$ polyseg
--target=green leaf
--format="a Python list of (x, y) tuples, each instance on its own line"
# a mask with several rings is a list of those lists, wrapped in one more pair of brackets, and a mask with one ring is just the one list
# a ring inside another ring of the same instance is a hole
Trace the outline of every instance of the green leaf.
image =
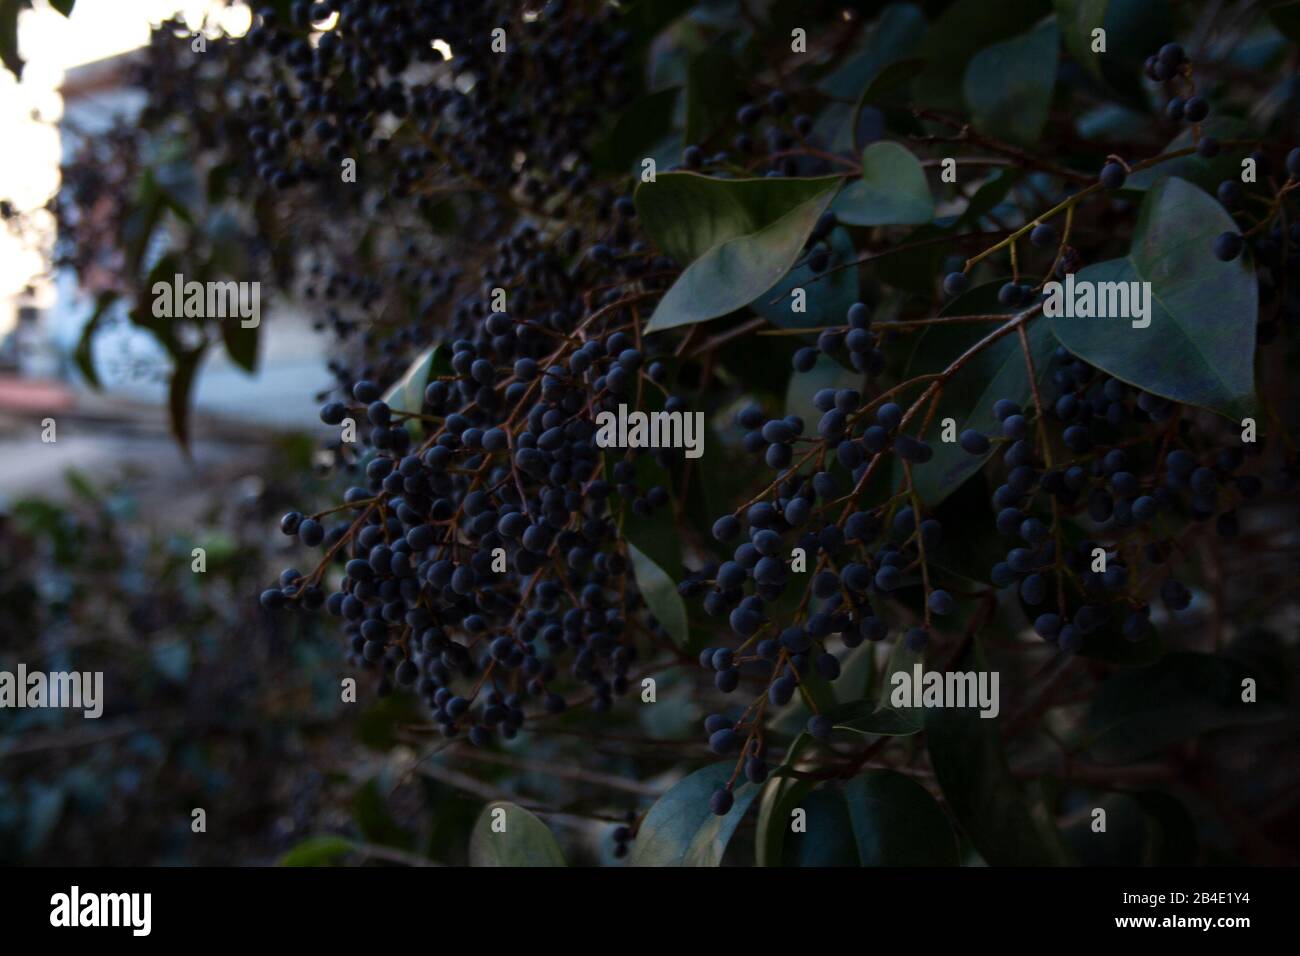
[(69, 467), (64, 472), (65, 479), (72, 490), (80, 497), (92, 504), (97, 505), (101, 503), (101, 497), (85, 474), (75, 468)]
[[(987, 864), (1024, 866), (1055, 865), (1066, 862), (1056, 843), (1038, 830), (1039, 825), (1011, 772), (1003, 747), (997, 719), (981, 717), (978, 708), (927, 708), (925, 715), (926, 743), (942, 793), (949, 808)], [(958, 666), (963, 671), (988, 672), (988, 667), (977, 641)]]
[(110, 291), (103, 291), (97, 297), (95, 309), (83, 327), (74, 354), (74, 358), (79, 369), (89, 384), (96, 390), (102, 389), (102, 383), (98, 376), (93, 357), (93, 342), (95, 334), (107, 311), (118, 299), (117, 293)]
[(472, 867), (562, 867), (566, 865), (561, 849), (549, 829), (532, 813), (510, 802), (498, 801), (486, 806), (476, 822), (470, 838), (469, 861)]
[(1117, 622), (1111, 621), (1107, 626), (1087, 634), (1083, 639), (1083, 645), (1077, 652), (1079, 656), (1100, 660), (1117, 667), (1144, 667), (1160, 659), (1167, 652), (1167, 643), (1163, 630), (1159, 628), (1151, 628), (1144, 638), (1135, 642), (1124, 636)]
[(955, 866), (959, 863), (957, 842), (947, 817), (929, 792), (912, 778), (891, 770), (878, 769), (867, 771), (851, 780), (845, 789), (845, 799), (861, 866)]
[[(835, 118), (834, 125), (841, 127), (831, 144), (833, 149), (850, 148), (855, 152), (860, 149), (860, 117), (865, 106), (879, 101), (888, 93), (908, 83), (924, 70), (925, 61), (916, 56), (926, 32), (925, 17), (914, 4), (896, 3), (885, 7), (876, 21), (867, 27), (859, 47), (833, 71), (819, 82), (818, 88), (834, 99), (825, 115)], [(838, 118), (845, 112), (845, 100), (857, 101), (847, 113), (847, 122)]]
[(816, 782), (785, 775), (781, 771), (794, 767), (805, 750), (813, 744), (813, 738), (803, 731), (793, 741), (780, 768), (771, 774), (763, 788), (758, 810), (755, 841), (756, 865), (763, 867), (783, 865), (785, 836), (790, 832), (791, 812), (814, 787)]
[(796, 262), (815, 224), (840, 184), (840, 177), (721, 180), (690, 173), (664, 173), (654, 182), (641, 182), (635, 194), (636, 207), (646, 229), (662, 250), (681, 263), (690, 263), (658, 305), (644, 331), (651, 332), (713, 319), (745, 306), (779, 281)]
[(15, 78), (21, 81), (24, 64), (18, 49), (18, 19), (20, 11), (27, 5), (23, 0), (0, 0), (0, 62), (14, 74)]
[(1237, 231), (1232, 219), (1217, 202), (1183, 179), (1169, 178), (1154, 185), (1143, 202), (1128, 257), (1091, 265), (1076, 276), (1076, 282), (1151, 282), (1150, 326), (1134, 329), (1126, 318), (1052, 318), (1052, 331), (1072, 353), (1111, 375), (1137, 387), (1172, 400), (1208, 408), (1234, 420), (1250, 414), (1254, 403), (1254, 365), (1257, 312), (1257, 286), (1253, 270), (1243, 261), (1221, 262), (1212, 253), (1213, 240), (1221, 231)]
[[(682, 577), (682, 548), (674, 521), (665, 519), (664, 514), (672, 514), (675, 502), (665, 505), (663, 512), (641, 516), (631, 506), (631, 501), (623, 499), (619, 519), (620, 535), (657, 565), (674, 582)], [(648, 454), (642, 454), (634, 458), (634, 482), (638, 488), (645, 489), (658, 485), (667, 489), (672, 487), (671, 475)], [(613, 483), (613, 469), (616, 462), (624, 457), (624, 452), (620, 450), (606, 453), (606, 478)], [(646, 410), (654, 410), (653, 397), (648, 397)]]
[[(1013, 331), (972, 356), (946, 383), (925, 437), (935, 452), (930, 462), (913, 468), (913, 478), (918, 496), (930, 507), (936, 506), (981, 468), (992, 452), (982, 456), (968, 455), (957, 442), (944, 442), (939, 438), (944, 418), (954, 418), (958, 433), (968, 428), (996, 436), (999, 426), (992, 410), (995, 400), (1006, 397), (1023, 405), (1032, 398), (1028, 372), (1019, 335)], [(942, 371), (954, 358), (998, 327), (995, 321), (932, 326), (920, 334), (905, 374), (909, 377)], [(945, 307), (940, 315), (1014, 313), (1014, 309), (998, 306), (996, 296), (1001, 280), (974, 288)], [(1049, 368), (1055, 343), (1049, 321), (1040, 317), (1030, 320), (1026, 330), (1040, 386), (1050, 380)]]
[(242, 368), (251, 373), (256, 371), (260, 330), (260, 323), (256, 326), (246, 327), (240, 317), (236, 316), (222, 321), (220, 326), (223, 340), (227, 353), (234, 362)]
[[(1186, 808), (1173, 797), (1155, 790), (1135, 793), (1090, 794), (1080, 805), (1087, 810), (1061, 834), (1082, 866), (1120, 866), (1189, 865), (1195, 863), (1196, 827)], [(1093, 808), (1105, 810), (1105, 831), (1094, 831)]]
[(862, 178), (846, 186), (834, 202), (833, 209), (839, 221), (849, 225), (866, 226), (927, 223), (933, 218), (934, 204), (922, 165), (906, 147), (892, 141), (881, 141), (868, 146), (862, 153)]
[(685, 646), (689, 638), (689, 628), (686, 610), (675, 583), (662, 568), (629, 541), (627, 546), (629, 557), (638, 588), (652, 614), (667, 631), (678, 646)]
[(995, 13), (991, 12), (988, 0), (958, 0), (945, 8), (926, 34), (920, 53), (927, 63), (926, 71), (913, 82), (913, 96), (918, 105), (934, 108), (959, 110), (963, 108), (961, 97), (963, 75), (972, 57), (984, 47), (1022, 32), (1025, 25), (1035, 23), (1051, 9), (1048, 0), (1000, 0)]
[(858, 48), (835, 69), (818, 83), (818, 88), (832, 97), (845, 100), (857, 97), (877, 83), (892, 65), (913, 55), (919, 48), (925, 35), (926, 27), (924, 15), (916, 5), (908, 3), (892, 3), (883, 8), (877, 20), (868, 27)]
[(50, 0), (50, 5), (57, 11), (66, 17), (70, 16), (75, 5), (76, 0)]
[(638, 47), (648, 46), (656, 37), (675, 20), (687, 12), (692, 6), (691, 0), (640, 0), (627, 7), (625, 12), (619, 17), (619, 25), (629, 31), (632, 35), (634, 45)]
[(193, 387), (201, 359), (208, 345), (204, 343), (195, 349), (173, 352), (173, 364), (169, 388), (169, 408), (172, 433), (179, 445), (188, 452), (189, 444), (190, 405)]
[(1104, 77), (1111, 88), (1121, 93), (1128, 105), (1150, 115), (1149, 87), (1142, 69), (1145, 58), (1182, 29), (1180, 22), (1168, 0), (1110, 0), (1107, 6), (1104, 27), (1107, 37), (1107, 51), (1100, 64)]
[(1092, 30), (1104, 27), (1105, 15), (1109, 0), (1053, 0), (1066, 49), (1076, 61), (1095, 78), (1102, 79), (1101, 61), (1103, 54), (1092, 52)]
[(965, 72), (963, 90), (975, 127), (982, 132), (1022, 145), (1034, 145), (1046, 122), (1051, 101), (1057, 66), (1059, 38), (1054, 18), (1031, 31), (983, 49), (972, 58)]
[(740, 92), (738, 84), (743, 71), (731, 55), (715, 46), (696, 54), (688, 63), (686, 89), (686, 109), (684, 135), (686, 143), (697, 144), (705, 140), (715, 131), (730, 121)]
[(784, 815), (784, 827), (789, 832), (792, 822), (791, 811), (797, 808), (804, 810), (806, 826), (805, 832), (790, 832), (784, 839), (782, 865), (800, 867), (851, 867), (860, 865), (854, 843), (854, 831), (850, 808), (846, 803), (846, 795), (838, 789), (827, 788), (803, 793), (797, 801), (790, 804)]
[(596, 145), (595, 154), (600, 168), (614, 172), (625, 173), (645, 157), (652, 156), (654, 148), (672, 132), (674, 115), (681, 88), (672, 87), (648, 94), (632, 102), (620, 112), (612, 127)]
[[(1126, 180), (1123, 189), (1128, 190), (1145, 190), (1162, 180), (1173, 176), (1193, 182), (1212, 195), (1220, 182), (1226, 179), (1238, 179), (1241, 171), (1240, 160), (1245, 151), (1240, 148), (1224, 147), (1215, 158), (1205, 159), (1194, 153), (1168, 161), (1138, 172)], [(1251, 139), (1254, 134), (1252, 126), (1237, 117), (1214, 115), (1199, 124), (1202, 135), (1215, 137), (1223, 141)], [(1196, 136), (1193, 128), (1189, 126), (1172, 139), (1161, 152), (1168, 152), (1182, 150), (1196, 145)], [(1149, 117), (1143, 116), (1144, 123), (1149, 122)]]
[[(862, 111), (867, 105), (879, 102), (889, 93), (903, 87), (924, 72), (926, 63), (919, 56), (891, 63), (879, 72), (869, 83), (864, 86), (850, 115), (847, 136), (842, 133), (835, 139), (834, 148), (840, 148), (841, 139), (856, 152), (860, 149), (860, 128)], [(834, 102), (832, 106), (843, 105)]]
[(391, 813), (378, 779), (370, 779), (358, 790), (353, 800), (352, 811), (357, 825), (365, 839), (372, 843), (404, 849), (410, 849), (414, 842), (411, 834), (396, 822)]
[(1172, 652), (1151, 667), (1117, 672), (1101, 686), (1091, 704), (1083, 725), (1092, 757), (1103, 764), (1127, 762), (1153, 754), (1180, 740), (1228, 727), (1268, 722), (1279, 718), (1279, 709), (1265, 699), (1252, 704), (1242, 701), (1242, 681), (1248, 677), (1259, 678), (1235, 661), (1201, 653)]
[(321, 867), (334, 865), (354, 850), (354, 844), (349, 840), (335, 836), (315, 836), (308, 838), (297, 844), (279, 858), (276, 865), (283, 867)]
[[(437, 344), (426, 349), (419, 355), (400, 379), (389, 387), (382, 398), (395, 411), (419, 414), (423, 407), (425, 390), (428, 384), (440, 376), (452, 374), (448, 350)], [(424, 433), (422, 419), (415, 418), (407, 421), (408, 428), (418, 437)]]
[(912, 678), (914, 665), (922, 663), (923, 654), (907, 647), (906, 642), (900, 639), (894, 645), (882, 674), (881, 691), (878, 701), (862, 701), (836, 709), (832, 714), (836, 729), (844, 729), (867, 735), (906, 736), (918, 733), (924, 725), (924, 710), (909, 706), (896, 706), (892, 698), (895, 674), (904, 673)]
[(956, 225), (972, 228), (978, 225), (982, 219), (997, 208), (1003, 201), (1012, 187), (1021, 179), (1020, 170), (1004, 169), (994, 171), (984, 183), (972, 195), (965, 209), (957, 221)]
[(1268, 13), (1270, 18), (1279, 31), (1293, 43), (1300, 43), (1300, 0), (1292, 0), (1292, 2), (1279, 3), (1269, 8)]
[(855, 704), (872, 695), (875, 682), (875, 650), (872, 642), (866, 642), (850, 650), (841, 657), (842, 675), (834, 682), (834, 695), (839, 705)]
[[(784, 328), (816, 328), (829, 325), (843, 325), (848, 309), (858, 298), (858, 279), (856, 267), (836, 268), (856, 259), (856, 251), (846, 229), (834, 229), (829, 238), (831, 255), (827, 270), (821, 278), (805, 263), (793, 269), (775, 285), (749, 304), (751, 308), (774, 325)], [(793, 298), (791, 292), (796, 288), (804, 289), (806, 311), (801, 313), (792, 311)]]
[(728, 761), (709, 766), (693, 772), (661, 796), (649, 810), (638, 831), (629, 862), (636, 866), (718, 866), (730, 840), (750, 805), (760, 792), (759, 786), (746, 782), (733, 789), (734, 804), (725, 816), (718, 816), (712, 812), (709, 801), (713, 792), (727, 783), (734, 769), (734, 762)]

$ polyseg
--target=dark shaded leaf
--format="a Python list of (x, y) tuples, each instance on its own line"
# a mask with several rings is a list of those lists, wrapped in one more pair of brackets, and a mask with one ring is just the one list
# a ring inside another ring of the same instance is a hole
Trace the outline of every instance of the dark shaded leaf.
[(1280, 709), (1261, 692), (1255, 704), (1242, 701), (1242, 681), (1248, 677), (1260, 678), (1233, 660), (1200, 653), (1172, 652), (1150, 667), (1118, 672), (1103, 684), (1092, 701), (1083, 725), (1092, 757), (1102, 763), (1126, 762), (1153, 754), (1180, 740), (1223, 728), (1269, 722), (1278, 718)]
[(961, 93), (963, 76), (972, 57), (984, 47), (1023, 32), (1026, 26), (1035, 23), (1050, 11), (1049, 0), (1002, 0), (994, 13), (986, 0), (958, 0), (946, 7), (930, 27), (919, 52), (926, 62), (926, 70), (913, 82), (913, 97), (917, 104), (925, 107), (959, 110), (963, 108)]
[[(876, 21), (867, 27), (859, 47), (849, 58), (819, 82), (819, 88), (837, 100), (827, 108), (833, 127), (839, 130), (831, 146), (837, 150), (844, 148), (857, 152), (861, 149), (860, 119), (866, 106), (881, 100), (887, 94), (904, 86), (923, 71), (926, 62), (915, 55), (925, 35), (925, 19), (919, 8), (913, 4), (895, 3), (885, 7)], [(842, 101), (855, 100), (851, 111)]]
[[(1240, 161), (1245, 150), (1224, 147), (1217, 157), (1205, 159), (1196, 154), (1180, 157), (1138, 172), (1126, 180), (1124, 190), (1145, 190), (1162, 180), (1173, 176), (1193, 182), (1212, 195), (1222, 181), (1229, 178), (1238, 179), (1241, 171)], [(1250, 125), (1237, 117), (1212, 115), (1199, 125), (1202, 135), (1212, 136), (1222, 140), (1249, 139), (1252, 134)], [(1161, 152), (1170, 152), (1196, 146), (1193, 129), (1189, 126), (1173, 138)]]
[(250, 373), (256, 371), (260, 330), (260, 323), (256, 326), (246, 327), (240, 317), (236, 316), (221, 321), (222, 338), (228, 354), (235, 363)]
[[(925, 711), (926, 743), (946, 804), (985, 861), (991, 865), (1058, 865), (1067, 862), (1055, 841), (1039, 831), (1037, 822), (1012, 774), (1003, 748), (996, 718), (983, 718), (977, 708), (953, 708), (935, 707)], [(972, 648), (957, 665), (958, 670), (981, 672), (989, 669), (977, 642), (973, 642)]]
[(674, 114), (680, 93), (679, 86), (650, 93), (634, 101), (621, 111), (613, 126), (595, 148), (596, 161), (602, 169), (624, 173), (632, 168), (643, 158), (653, 156), (653, 149), (672, 132)]
[(117, 293), (110, 291), (104, 291), (97, 297), (95, 309), (83, 327), (74, 354), (74, 358), (79, 369), (89, 384), (96, 390), (101, 390), (102, 384), (94, 365), (93, 352), (93, 339), (108, 309), (118, 301)]
[(782, 770), (793, 768), (805, 750), (813, 745), (813, 738), (805, 732), (799, 734), (792, 743), (780, 768), (770, 775), (764, 786), (758, 810), (755, 841), (756, 866), (782, 866), (786, 836), (790, 833), (791, 812), (814, 787), (816, 782), (781, 774)]
[(1108, 0), (1053, 0), (1058, 22), (1067, 51), (1087, 72), (1097, 79), (1102, 77), (1101, 61), (1105, 55), (1092, 52), (1092, 30), (1104, 27)]
[(1204, 407), (1236, 420), (1250, 413), (1254, 403), (1254, 365), (1258, 288), (1253, 272), (1244, 261), (1220, 262), (1211, 252), (1216, 235), (1236, 228), (1232, 219), (1217, 202), (1183, 179), (1167, 178), (1152, 187), (1142, 205), (1128, 257), (1091, 265), (1076, 276), (1076, 282), (1115, 282), (1148, 281), (1152, 283), (1150, 326), (1134, 329), (1126, 318), (1052, 318), (1052, 329), (1058, 339), (1077, 356), (1125, 382), (1168, 399)]
[(879, 699), (872, 701), (865, 700), (838, 708), (831, 715), (837, 729), (844, 729), (867, 735), (906, 736), (918, 733), (924, 725), (924, 710), (909, 706), (896, 706), (892, 696), (895, 685), (894, 674), (905, 673), (912, 678), (915, 665), (922, 663), (922, 653), (911, 650), (901, 638), (894, 645), (883, 671)]
[(356, 792), (352, 807), (353, 817), (364, 838), (370, 843), (410, 850), (414, 842), (412, 835), (395, 821), (389, 809), (378, 779), (370, 779)]
[(1291, 2), (1282, 2), (1269, 7), (1268, 14), (1273, 23), (1282, 34), (1293, 43), (1300, 43), (1300, 0), (1291, 0)]
[[(1085, 866), (1120, 866), (1187, 865), (1195, 862), (1197, 839), (1195, 825), (1186, 808), (1175, 798), (1155, 790), (1136, 793), (1095, 794), (1089, 799), (1082, 800), (1078, 818), (1068, 827), (1062, 830), (1062, 836), (1078, 861)], [(1097, 830), (1094, 811), (1098, 809), (1105, 810), (1105, 830)]]
[(192, 392), (201, 359), (207, 348), (207, 342), (192, 350), (173, 351), (173, 364), (169, 388), (169, 405), (172, 433), (179, 445), (188, 453), (189, 447), (190, 404)]
[(1046, 122), (1057, 68), (1059, 37), (1055, 20), (1049, 20), (1034, 30), (985, 48), (972, 58), (965, 73), (963, 88), (975, 128), (1004, 140), (1030, 146), (1036, 142)]
[[(980, 456), (969, 455), (957, 442), (945, 442), (940, 439), (944, 418), (954, 418), (958, 434), (969, 427), (994, 436), (999, 426), (992, 410), (995, 401), (1004, 397), (1023, 404), (1032, 398), (1027, 367), (1018, 333), (1011, 332), (976, 354), (946, 383), (925, 437), (935, 452), (930, 461), (913, 469), (913, 479), (918, 496), (930, 507), (936, 506), (979, 469), (993, 452)], [(907, 377), (943, 371), (953, 358), (998, 328), (994, 321), (933, 326), (921, 333), (907, 369)], [(1002, 280), (980, 286), (959, 297), (943, 309), (942, 315), (1013, 313), (1017, 310), (998, 306), (996, 296)], [(1055, 343), (1049, 321), (1038, 316), (1030, 321), (1026, 330), (1040, 386), (1050, 381), (1049, 368)]]
[(689, 638), (689, 628), (686, 609), (677, 589), (676, 583), (661, 567), (629, 541), (628, 554), (637, 586), (650, 611), (679, 646), (685, 646)]
[(687, 67), (686, 106), (684, 133), (685, 143), (698, 144), (705, 140), (716, 130), (730, 121), (740, 93), (739, 84), (742, 71), (731, 54), (715, 46), (702, 51), (691, 58)]
[(22, 0), (0, 0), (0, 62), (13, 73), (16, 79), (21, 80), (24, 64), (19, 52), (18, 41), (18, 19), (20, 11), (28, 5)]
[(891, 770), (875, 769), (866, 771), (850, 781), (843, 794), (857, 848), (857, 855), (862, 866), (955, 866), (959, 863), (957, 842), (947, 817), (927, 790), (908, 776)]
[[(846, 794), (837, 789), (828, 788), (803, 793), (797, 801), (790, 802), (783, 817), (786, 833), (782, 849), (782, 865), (800, 867), (852, 867), (858, 865), (858, 855), (855, 850), (853, 825), (846, 799)], [(802, 809), (805, 815), (806, 828), (804, 832), (791, 832), (791, 810)]]
[(1107, 53), (1100, 58), (1100, 66), (1105, 79), (1112, 88), (1124, 95), (1131, 105), (1145, 112), (1149, 112), (1148, 89), (1142, 70), (1144, 59), (1175, 34), (1179, 23), (1168, 0), (1108, 0), (1104, 25), (1107, 35)]

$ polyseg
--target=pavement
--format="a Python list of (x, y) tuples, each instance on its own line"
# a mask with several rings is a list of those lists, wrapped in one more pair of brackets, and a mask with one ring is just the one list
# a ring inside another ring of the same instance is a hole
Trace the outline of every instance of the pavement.
[[(73, 493), (64, 476), (72, 468), (100, 486), (128, 474), (140, 499), (169, 512), (171, 518), (199, 509), (211, 489), (245, 477), (256, 483), (269, 443), (279, 429), (197, 411), (193, 413), (190, 455), (186, 456), (171, 433), (167, 409), (155, 403), (112, 394), (82, 393), (58, 382), (0, 377), (0, 507), (21, 497), (38, 496), (67, 500)], [(42, 441), (44, 419), (54, 418), (55, 441)]]

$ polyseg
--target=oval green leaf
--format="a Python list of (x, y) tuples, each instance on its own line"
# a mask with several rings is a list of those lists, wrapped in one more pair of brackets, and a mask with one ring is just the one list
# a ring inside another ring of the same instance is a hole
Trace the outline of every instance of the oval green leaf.
[(1105, 16), (1109, 0), (1053, 0), (1066, 48), (1075, 60), (1098, 81), (1102, 78), (1101, 63), (1102, 54), (1092, 52), (1092, 30), (1104, 27)]
[(785, 839), (789, 831), (790, 814), (802, 798), (814, 788), (816, 782), (782, 774), (796, 764), (804, 750), (812, 745), (814, 739), (805, 732), (799, 734), (790, 746), (783, 764), (772, 773), (763, 788), (758, 810), (755, 841), (756, 865), (765, 867), (782, 865)]
[(282, 855), (277, 862), (278, 867), (321, 867), (333, 865), (353, 851), (355, 845), (345, 838), (334, 836), (316, 836), (308, 838), (297, 844)]
[[(419, 414), (423, 406), (425, 390), (430, 382), (440, 375), (448, 375), (452, 373), (448, 351), (437, 344), (424, 350), (409, 367), (405, 374), (384, 393), (383, 400), (395, 411)], [(417, 438), (423, 434), (422, 419), (415, 418), (408, 421), (408, 426)]]
[(848, 782), (844, 795), (861, 866), (955, 866), (959, 862), (957, 842), (947, 817), (929, 792), (912, 778), (891, 770), (877, 769), (867, 771)]
[(727, 814), (720, 817), (712, 812), (709, 802), (711, 794), (725, 784), (734, 770), (734, 764), (728, 760), (693, 772), (660, 797), (647, 814), (638, 831), (629, 862), (636, 866), (718, 866), (730, 840), (750, 805), (760, 792), (759, 787), (747, 782), (734, 789), (734, 804)]
[(723, 180), (687, 173), (666, 173), (638, 186), (634, 200), (645, 228), (663, 251), (687, 267), (657, 306), (644, 331), (652, 332), (717, 318), (751, 303), (788, 273), (797, 260), (814, 226), (840, 184), (840, 177)]
[[(848, 308), (858, 299), (858, 274), (855, 267), (842, 268), (856, 258), (856, 251), (846, 229), (834, 229), (829, 240), (831, 254), (827, 270), (819, 277), (806, 263), (800, 264), (750, 304), (752, 309), (773, 324), (782, 328), (815, 328), (844, 324)], [(793, 311), (795, 299), (792, 293), (796, 288), (804, 290), (804, 312)]]
[(627, 546), (629, 558), (638, 588), (652, 614), (667, 631), (678, 646), (685, 646), (689, 639), (689, 627), (686, 609), (673, 580), (661, 567), (629, 541)]
[[(1067, 862), (1056, 841), (1038, 829), (1040, 825), (1012, 773), (1003, 747), (997, 718), (983, 718), (977, 708), (934, 707), (925, 712), (926, 743), (939, 785), (950, 810), (987, 864), (1028, 866), (1059, 865)], [(988, 667), (977, 641), (956, 667), (965, 671), (988, 671)]]
[(470, 865), (480, 867), (561, 867), (566, 865), (560, 847), (547, 827), (532, 813), (510, 802), (498, 801), (488, 805), (479, 816), (471, 835), (469, 854)]
[(934, 203), (924, 171), (919, 161), (907, 148), (895, 142), (883, 141), (868, 146), (862, 153), (862, 178), (848, 185), (836, 199), (833, 209), (840, 222), (857, 226), (869, 226), (929, 223), (933, 217)]
[(1049, 19), (1035, 29), (983, 49), (972, 58), (965, 72), (963, 90), (975, 127), (982, 132), (1022, 145), (1032, 145), (1038, 138), (1046, 122), (1051, 101), (1057, 67), (1059, 35), (1055, 19)]
[(922, 663), (922, 653), (911, 650), (901, 638), (895, 643), (883, 671), (879, 698), (876, 702), (864, 700), (838, 708), (831, 715), (837, 729), (844, 729), (867, 735), (906, 736), (918, 733), (923, 727), (924, 711), (905, 704), (896, 704), (893, 695), (896, 674), (902, 673), (912, 677), (915, 666)]
[(1232, 219), (1219, 203), (1187, 181), (1172, 176), (1153, 185), (1143, 203), (1128, 256), (1087, 267), (1075, 277), (1076, 288), (1080, 282), (1151, 282), (1149, 326), (1135, 329), (1127, 318), (1052, 318), (1053, 334), (1074, 354), (1111, 375), (1141, 389), (1169, 399), (1210, 409), (1235, 420), (1250, 414), (1254, 404), (1254, 370), (1258, 288), (1252, 269), (1244, 261), (1220, 262), (1211, 252), (1215, 236), (1224, 231), (1237, 231)]

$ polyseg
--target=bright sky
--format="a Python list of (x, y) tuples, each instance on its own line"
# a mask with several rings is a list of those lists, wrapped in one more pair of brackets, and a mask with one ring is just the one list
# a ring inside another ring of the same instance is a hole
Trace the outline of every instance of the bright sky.
[[(41, 207), (57, 188), (60, 151), (56, 125), (63, 107), (57, 91), (67, 69), (139, 47), (148, 41), (150, 25), (180, 10), (191, 27), (199, 25), (205, 12), (220, 9), (219, 20), (229, 33), (242, 34), (250, 21), (249, 7), (241, 3), (224, 10), (214, 0), (78, 0), (70, 19), (49, 7), (47, 0), (35, 0), (35, 9), (23, 12), (19, 24), (19, 47), (26, 64), (20, 85), (6, 69), (0, 71), (0, 198), (9, 198), (21, 211)], [(43, 267), (41, 256), (0, 227), (0, 336), (12, 321), (8, 300), (30, 283)]]

